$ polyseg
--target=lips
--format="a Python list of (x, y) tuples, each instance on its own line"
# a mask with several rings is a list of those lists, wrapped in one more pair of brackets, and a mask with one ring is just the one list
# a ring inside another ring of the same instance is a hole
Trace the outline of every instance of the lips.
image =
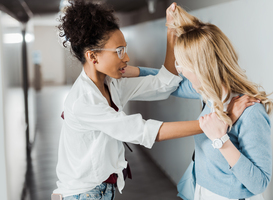
[(125, 69), (127, 66), (127, 65), (122, 68), (119, 68), (119, 70), (123, 73), (125, 73)]

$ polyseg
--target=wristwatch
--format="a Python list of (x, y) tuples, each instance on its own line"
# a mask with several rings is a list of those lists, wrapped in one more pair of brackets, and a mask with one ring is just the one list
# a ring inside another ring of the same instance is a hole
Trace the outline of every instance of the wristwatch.
[(229, 138), (228, 134), (225, 134), (224, 136), (219, 139), (214, 139), (212, 145), (214, 149), (218, 149), (222, 148), (223, 144), (227, 141), (230, 139)]

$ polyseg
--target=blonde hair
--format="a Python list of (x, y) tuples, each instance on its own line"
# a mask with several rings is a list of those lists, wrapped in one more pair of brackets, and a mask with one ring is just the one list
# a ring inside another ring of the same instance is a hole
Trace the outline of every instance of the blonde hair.
[[(208, 23), (204, 23), (181, 8), (178, 5), (175, 12), (171, 12), (174, 22), (171, 24), (167, 24), (167, 26), (174, 29), (177, 35), (177, 41), (174, 49), (175, 57), (179, 65), (195, 74), (201, 83), (201, 87), (198, 90), (206, 102), (209, 99), (213, 101), (213, 106), (219, 118), (232, 127), (232, 121), (223, 110), (223, 103), (229, 99), (231, 92), (243, 94), (260, 99), (265, 108), (267, 113), (270, 114), (273, 106), (272, 100), (268, 99), (265, 91), (259, 91), (259, 86), (248, 80), (244, 70), (242, 70), (238, 64), (238, 57), (231, 43), (225, 34), (215, 25)], [(227, 96), (222, 103), (223, 86), (224, 86), (227, 91)]]

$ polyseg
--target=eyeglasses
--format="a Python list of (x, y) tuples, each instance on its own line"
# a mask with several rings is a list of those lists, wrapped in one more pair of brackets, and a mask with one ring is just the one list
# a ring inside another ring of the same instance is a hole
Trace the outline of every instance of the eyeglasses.
[(180, 66), (179, 65), (177, 61), (175, 59), (175, 67), (179, 75), (183, 75), (182, 72), (182, 67)]
[(99, 49), (91, 49), (91, 51), (95, 51), (97, 50), (97, 51), (101, 50), (108, 51), (112, 51), (117, 53), (119, 58), (122, 59), (125, 57), (125, 53), (127, 53), (127, 48), (128, 50), (127, 46), (122, 46), (120, 47), (119, 47), (115, 49), (102, 49), (104, 48)]

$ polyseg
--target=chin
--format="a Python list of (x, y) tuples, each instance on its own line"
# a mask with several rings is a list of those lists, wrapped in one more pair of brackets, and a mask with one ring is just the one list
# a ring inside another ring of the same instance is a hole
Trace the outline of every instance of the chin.
[(110, 76), (113, 78), (118, 79), (122, 78), (122, 74), (118, 74), (120, 75)]

